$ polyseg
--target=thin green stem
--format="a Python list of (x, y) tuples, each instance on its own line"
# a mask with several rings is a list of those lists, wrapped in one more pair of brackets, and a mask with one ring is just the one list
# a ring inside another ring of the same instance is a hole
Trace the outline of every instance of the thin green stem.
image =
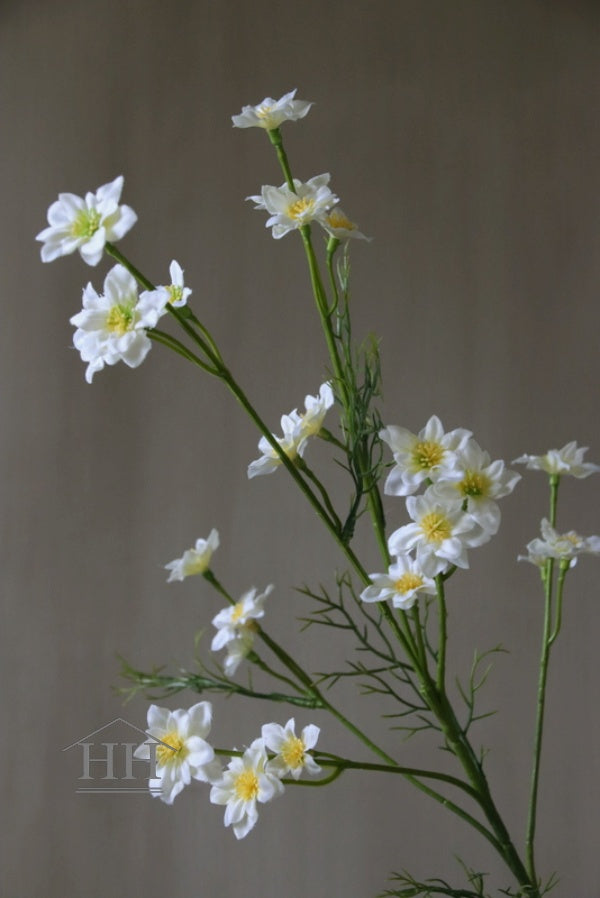
[(440, 694), (445, 695), (446, 648), (447, 644), (447, 611), (445, 599), (445, 595), (444, 582), (439, 574), (435, 579), (437, 592), (438, 606), (439, 630), (439, 639), (437, 661), (437, 687)]

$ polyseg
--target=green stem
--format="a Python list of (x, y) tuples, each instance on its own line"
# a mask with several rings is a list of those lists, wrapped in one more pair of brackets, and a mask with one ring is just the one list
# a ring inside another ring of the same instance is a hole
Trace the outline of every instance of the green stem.
[(441, 695), (445, 695), (445, 680), (446, 658), (447, 634), (447, 611), (445, 597), (444, 582), (439, 574), (435, 578), (438, 601), (439, 629), (439, 639), (437, 663), (437, 688)]

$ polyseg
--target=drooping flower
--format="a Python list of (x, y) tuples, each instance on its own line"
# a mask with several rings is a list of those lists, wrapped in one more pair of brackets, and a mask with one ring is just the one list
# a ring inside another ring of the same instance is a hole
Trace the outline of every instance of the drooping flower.
[(233, 125), (239, 128), (258, 127), (268, 130), (272, 130), (279, 127), (284, 121), (295, 121), (305, 117), (313, 103), (294, 99), (297, 88), (276, 100), (267, 96), (260, 104), (253, 106), (243, 106), (241, 114), (231, 116)]
[(388, 495), (405, 496), (413, 494), (425, 480), (429, 479), (434, 481), (441, 477), (450, 478), (460, 476), (453, 473), (457, 451), (463, 448), (471, 436), (471, 432), (461, 428), (445, 433), (440, 419), (435, 415), (430, 418), (425, 427), (417, 435), (400, 426), (388, 426), (379, 433), (381, 439), (387, 443), (392, 451), (395, 463), (386, 480), (383, 491)]
[(527, 545), (527, 556), (519, 556), (517, 560), (526, 560), (539, 567), (543, 567), (546, 561), (550, 558), (570, 561), (570, 566), (574, 566), (577, 561), (577, 556), (584, 554), (600, 555), (600, 536), (593, 536), (584, 537), (572, 530), (560, 535), (545, 517), (541, 522), (541, 532), (542, 538), (536, 538)]
[(275, 753), (276, 757), (268, 762), (267, 769), (281, 778), (289, 773), (295, 780), (299, 779), (304, 769), (311, 775), (317, 775), (321, 770), (308, 751), (316, 745), (320, 731), (319, 727), (311, 724), (303, 728), (299, 738), (295, 733), (295, 722), (293, 718), (286, 723), (285, 727), (275, 723), (266, 724), (262, 726), (261, 735), (267, 749)]
[[(273, 435), (277, 442), (288, 457), (292, 461), (298, 456), (303, 454), (306, 444), (306, 438), (302, 432), (302, 424), (300, 416), (295, 411), (288, 415), (283, 415), (281, 419), (281, 425), (283, 433), (283, 437), (277, 437)], [(273, 473), (282, 463), (282, 459), (264, 436), (259, 439), (258, 447), (262, 454), (259, 458), (254, 460), (249, 464), (247, 473), (249, 480), (254, 477)]]
[(233, 757), (225, 771), (213, 783), (210, 794), (211, 803), (226, 806), (224, 821), (225, 826), (231, 826), (237, 839), (244, 838), (256, 824), (258, 817), (257, 802), (264, 803), (283, 793), (284, 787), (280, 780), (267, 766), (268, 758), (263, 739), (258, 738), (246, 749), (242, 757)]
[(37, 235), (36, 240), (42, 241), (41, 254), (42, 261), (48, 262), (78, 250), (83, 260), (93, 266), (97, 265), (101, 258), (107, 241), (114, 242), (122, 238), (137, 220), (137, 214), (128, 206), (119, 204), (124, 181), (123, 176), (119, 176), (112, 182), (99, 187), (95, 193), (88, 192), (83, 198), (71, 193), (60, 193), (58, 199), (49, 207), (47, 215), (49, 226)]
[(175, 798), (192, 779), (208, 782), (220, 772), (220, 766), (215, 759), (213, 748), (205, 741), (211, 728), (212, 708), (210, 702), (200, 702), (188, 709), (171, 710), (151, 705), (147, 713), (148, 733), (155, 740), (159, 740), (160, 744), (146, 742), (138, 747), (133, 755), (138, 758), (150, 761), (150, 751), (155, 752), (156, 768), (156, 777), (149, 780), (150, 794), (171, 805)]
[(422, 572), (430, 578), (445, 571), (452, 565), (463, 568), (468, 568), (467, 549), (482, 545), (490, 539), (492, 534), (480, 526), (471, 515), (462, 510), (462, 499), (445, 500), (435, 493), (433, 487), (429, 487), (422, 496), (409, 496), (406, 500), (407, 510), (414, 523), (402, 526), (391, 534), (388, 541), (388, 547), (391, 555), (402, 556), (416, 548), (416, 558)]
[(170, 265), (169, 271), (171, 279), (171, 284), (163, 288), (168, 292), (168, 302), (174, 307), (182, 307), (186, 305), (188, 297), (191, 295), (192, 291), (190, 288), (185, 286), (183, 274), (183, 270), (177, 261), (173, 260)]
[(520, 479), (521, 475), (507, 469), (502, 460), (491, 461), (489, 454), (481, 449), (474, 439), (469, 439), (460, 449), (456, 451), (451, 480), (438, 479), (433, 488), (437, 495), (450, 499), (460, 496), (466, 503), (466, 509), (481, 526), (492, 535), (496, 533), (499, 527), (501, 515), (496, 500), (510, 494)]
[(331, 174), (325, 173), (314, 177), (305, 183), (295, 179), (293, 192), (286, 183), (279, 187), (268, 185), (263, 186), (260, 194), (246, 198), (255, 202), (255, 208), (268, 211), (271, 217), (266, 221), (266, 227), (272, 227), (272, 234), (275, 239), (279, 239), (292, 230), (300, 228), (315, 220), (321, 222), (328, 210), (338, 202), (338, 197), (327, 187)]
[(207, 539), (198, 538), (194, 547), (185, 551), (182, 557), (174, 560), (164, 566), (170, 573), (167, 582), (177, 581), (183, 581), (185, 577), (203, 573), (209, 568), (212, 556), (219, 545), (219, 535), (217, 529), (212, 529)]
[(264, 602), (273, 589), (273, 585), (268, 585), (262, 593), (257, 594), (257, 589), (253, 588), (244, 594), (236, 604), (227, 607), (218, 613), (213, 619), (212, 623), (218, 630), (211, 643), (211, 650), (216, 651), (226, 647), (228, 652), (224, 665), (225, 672), (229, 675), (233, 675), (240, 663), (250, 650), (253, 644), (255, 632), (255, 626), (254, 622), (264, 616)]
[(550, 475), (568, 475), (579, 479), (583, 479), (600, 470), (600, 465), (583, 461), (583, 456), (587, 451), (587, 447), (578, 447), (576, 441), (571, 441), (560, 449), (552, 449), (542, 456), (538, 456), (525, 454), (516, 459), (513, 463), (525, 464), (528, 469), (543, 471)]
[(432, 595), (436, 594), (436, 585), (433, 579), (425, 574), (416, 560), (408, 555), (401, 555), (389, 568), (387, 573), (375, 573), (369, 575), (372, 585), (363, 590), (359, 598), (366, 602), (378, 602), (391, 599), (394, 607), (404, 610), (410, 609), (415, 603), (420, 593)]
[(337, 206), (325, 214), (325, 215), (319, 222), (326, 231), (333, 237), (340, 241), (344, 241), (350, 239), (363, 239), (369, 241), (373, 238), (366, 237), (363, 233), (359, 231), (357, 225), (348, 218), (340, 207)]
[(107, 365), (112, 365), (120, 360), (132, 368), (140, 366), (151, 348), (151, 341), (145, 330), (155, 327), (164, 310), (166, 298), (163, 290), (145, 291), (138, 295), (136, 281), (122, 265), (116, 265), (108, 273), (104, 282), (104, 295), (99, 295), (89, 282), (83, 292), (83, 310), (71, 318), (70, 322), (77, 328), (73, 340), (75, 348), (79, 350), (82, 360), (88, 363), (85, 378), (90, 384), (95, 373)]

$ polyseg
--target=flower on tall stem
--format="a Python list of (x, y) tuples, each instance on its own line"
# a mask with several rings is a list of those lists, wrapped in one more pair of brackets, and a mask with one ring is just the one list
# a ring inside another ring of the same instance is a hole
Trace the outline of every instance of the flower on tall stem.
[(119, 204), (124, 181), (123, 176), (118, 176), (114, 181), (99, 187), (95, 193), (89, 192), (83, 198), (71, 193), (60, 193), (58, 199), (49, 207), (47, 215), (49, 226), (39, 233), (36, 239), (42, 242), (41, 253), (42, 261), (49, 262), (78, 250), (83, 260), (91, 266), (97, 265), (101, 258), (107, 241), (114, 242), (122, 238), (136, 222), (138, 215), (128, 206)]
[(345, 241), (349, 239), (361, 239), (369, 241), (373, 238), (366, 237), (359, 229), (357, 225), (349, 219), (340, 207), (336, 207), (327, 212), (323, 218), (319, 220), (319, 224), (325, 229), (330, 236), (340, 241)]
[(211, 621), (218, 631), (211, 642), (211, 651), (217, 651), (223, 648), (227, 648), (228, 652), (224, 665), (226, 675), (233, 675), (242, 660), (247, 656), (253, 645), (256, 628), (255, 621), (261, 619), (264, 615), (264, 602), (273, 589), (273, 585), (268, 585), (262, 593), (257, 594), (257, 589), (253, 588), (245, 593), (238, 602), (222, 610)]
[(572, 476), (578, 479), (583, 479), (600, 470), (600, 465), (583, 461), (583, 456), (587, 451), (587, 447), (578, 447), (576, 441), (571, 441), (560, 449), (551, 449), (545, 455), (539, 456), (525, 454), (513, 460), (513, 463), (525, 464), (528, 469), (543, 471), (550, 475), (565, 475)]
[(213, 750), (206, 740), (211, 727), (212, 705), (205, 701), (196, 704), (187, 710), (182, 709), (172, 710), (151, 705), (147, 713), (148, 731), (156, 747), (152, 746), (147, 742), (139, 746), (134, 753), (136, 758), (150, 760), (150, 751), (156, 751), (156, 777), (149, 780), (150, 794), (171, 805), (175, 798), (192, 779), (208, 782), (221, 771)]
[[(302, 424), (301, 419), (297, 412), (293, 411), (290, 415), (283, 415), (281, 419), (282, 437), (273, 436), (287, 457), (292, 461), (298, 456), (302, 456), (306, 446), (306, 439), (302, 431)], [(270, 474), (277, 470), (283, 460), (265, 436), (259, 439), (258, 447), (262, 454), (259, 458), (254, 460), (249, 464), (247, 472), (248, 478)]]
[(289, 773), (295, 780), (299, 779), (304, 769), (311, 775), (317, 775), (321, 770), (308, 751), (316, 745), (320, 730), (316, 725), (310, 724), (302, 729), (300, 736), (295, 735), (295, 719), (291, 718), (284, 727), (275, 723), (266, 724), (262, 726), (261, 735), (267, 749), (275, 753), (275, 757), (268, 761), (267, 769), (281, 778)]
[(283, 793), (284, 787), (280, 780), (268, 767), (268, 758), (263, 739), (258, 738), (246, 749), (242, 757), (233, 757), (226, 770), (222, 772), (221, 776), (214, 780), (210, 795), (211, 804), (226, 805), (224, 823), (226, 827), (231, 825), (236, 839), (244, 838), (256, 824), (258, 817), (257, 802), (264, 803)]
[(262, 102), (254, 106), (250, 105), (244, 106), (241, 113), (232, 116), (233, 126), (240, 128), (258, 127), (268, 130), (273, 130), (286, 121), (295, 121), (305, 117), (313, 103), (295, 99), (296, 88), (277, 100), (270, 97), (265, 98)]
[(380, 432), (381, 439), (388, 444), (392, 451), (395, 463), (385, 482), (384, 491), (387, 495), (406, 496), (413, 494), (427, 479), (434, 481), (441, 477), (452, 478), (455, 463), (457, 451), (463, 447), (471, 436), (471, 432), (461, 428), (445, 433), (440, 419), (434, 415), (428, 421), (425, 426), (417, 435), (400, 426), (388, 426)]
[(165, 565), (165, 569), (170, 572), (167, 582), (178, 581), (183, 581), (186, 577), (204, 573), (209, 568), (212, 556), (219, 545), (219, 535), (217, 530), (213, 528), (207, 539), (200, 538), (196, 540), (195, 546), (185, 551), (182, 557), (174, 560)]
[(120, 361), (133, 368), (141, 364), (150, 350), (152, 342), (145, 331), (154, 328), (165, 311), (166, 296), (163, 290), (145, 291), (139, 294), (135, 278), (121, 265), (116, 265), (108, 273), (104, 282), (104, 293), (100, 296), (90, 283), (83, 290), (83, 310), (69, 320), (76, 328), (73, 340), (75, 348), (79, 350), (82, 360), (88, 363), (85, 378), (90, 384), (95, 373), (103, 369), (105, 365), (112, 365)]
[(562, 534), (558, 533), (545, 517), (541, 522), (541, 538), (536, 538), (527, 544), (527, 556), (518, 556), (518, 560), (528, 561), (539, 567), (543, 567), (546, 561), (551, 558), (563, 561), (569, 561), (571, 567), (575, 566), (578, 556), (582, 554), (600, 555), (600, 536), (592, 535), (585, 538), (573, 530)]
[(255, 202), (255, 208), (267, 211), (271, 216), (266, 223), (266, 227), (272, 227), (272, 235), (276, 240), (293, 230), (298, 229), (316, 220), (321, 224), (329, 209), (340, 201), (328, 186), (331, 174), (325, 173), (303, 182), (297, 179), (293, 179), (294, 191), (286, 183), (279, 187), (268, 185), (262, 187), (261, 194), (247, 197), (247, 199)]
[(433, 579), (425, 574), (416, 560), (408, 555), (401, 555), (388, 569), (387, 573), (375, 573), (369, 575), (372, 585), (363, 590), (360, 597), (363, 602), (379, 602), (391, 599), (394, 607), (407, 610), (413, 606), (421, 593), (432, 595), (436, 595), (436, 585)]
[(167, 286), (160, 288), (166, 290), (168, 294), (168, 303), (177, 308), (185, 306), (188, 298), (192, 292), (190, 288), (185, 286), (183, 274), (183, 270), (177, 261), (173, 260), (170, 265), (169, 271), (171, 279), (171, 284)]

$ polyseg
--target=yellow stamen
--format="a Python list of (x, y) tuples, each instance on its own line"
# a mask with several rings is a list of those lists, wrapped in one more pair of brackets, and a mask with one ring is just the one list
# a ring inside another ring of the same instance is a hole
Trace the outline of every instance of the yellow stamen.
[(157, 745), (156, 754), (157, 762), (161, 767), (170, 764), (176, 761), (179, 763), (187, 756), (188, 750), (179, 734), (175, 731), (172, 731), (161, 738), (161, 742), (167, 744), (161, 744)]
[(282, 758), (290, 769), (294, 769), (303, 766), (305, 749), (303, 741), (299, 738), (295, 736), (290, 736), (283, 745), (280, 752)]
[(231, 618), (232, 622), (238, 622), (243, 617), (244, 613), (244, 606), (242, 602), (239, 602), (234, 605)]
[(314, 199), (305, 196), (304, 198), (300, 198), (289, 206), (287, 211), (290, 218), (295, 220), (305, 215), (305, 213), (310, 213), (314, 207), (315, 203)]
[(421, 529), (429, 542), (440, 543), (451, 536), (452, 528), (450, 523), (442, 513), (438, 512), (431, 512), (423, 516), (420, 522)]
[(412, 455), (413, 461), (417, 469), (421, 469), (428, 470), (441, 463), (443, 459), (445, 451), (443, 447), (438, 443), (431, 441), (418, 441), (415, 445), (412, 451)]
[(92, 237), (100, 226), (101, 216), (96, 210), (90, 210), (84, 209), (79, 212), (71, 226), (71, 235), (78, 238), (85, 237)]
[(490, 479), (483, 472), (479, 471), (468, 470), (459, 485), (460, 492), (465, 496), (470, 497), (478, 497), (488, 495), (491, 484)]
[(132, 307), (127, 305), (114, 305), (109, 311), (106, 320), (106, 326), (108, 330), (121, 336), (132, 328), (134, 316)]
[(326, 217), (327, 222), (331, 228), (350, 230), (356, 229), (356, 225), (352, 222), (341, 212), (334, 209)]
[(171, 285), (167, 288), (169, 295), (169, 302), (172, 304), (181, 300), (183, 295), (183, 287), (176, 285)]
[(234, 784), (235, 793), (237, 797), (245, 801), (250, 801), (258, 796), (259, 786), (259, 782), (258, 777), (253, 769), (244, 769), (236, 778)]
[(396, 591), (402, 594), (405, 594), (412, 590), (416, 589), (423, 585), (423, 577), (413, 572), (405, 572), (401, 577), (394, 582), (394, 587)]
[(267, 104), (262, 104), (256, 107), (256, 116), (262, 119), (267, 118), (270, 114), (274, 106)]

